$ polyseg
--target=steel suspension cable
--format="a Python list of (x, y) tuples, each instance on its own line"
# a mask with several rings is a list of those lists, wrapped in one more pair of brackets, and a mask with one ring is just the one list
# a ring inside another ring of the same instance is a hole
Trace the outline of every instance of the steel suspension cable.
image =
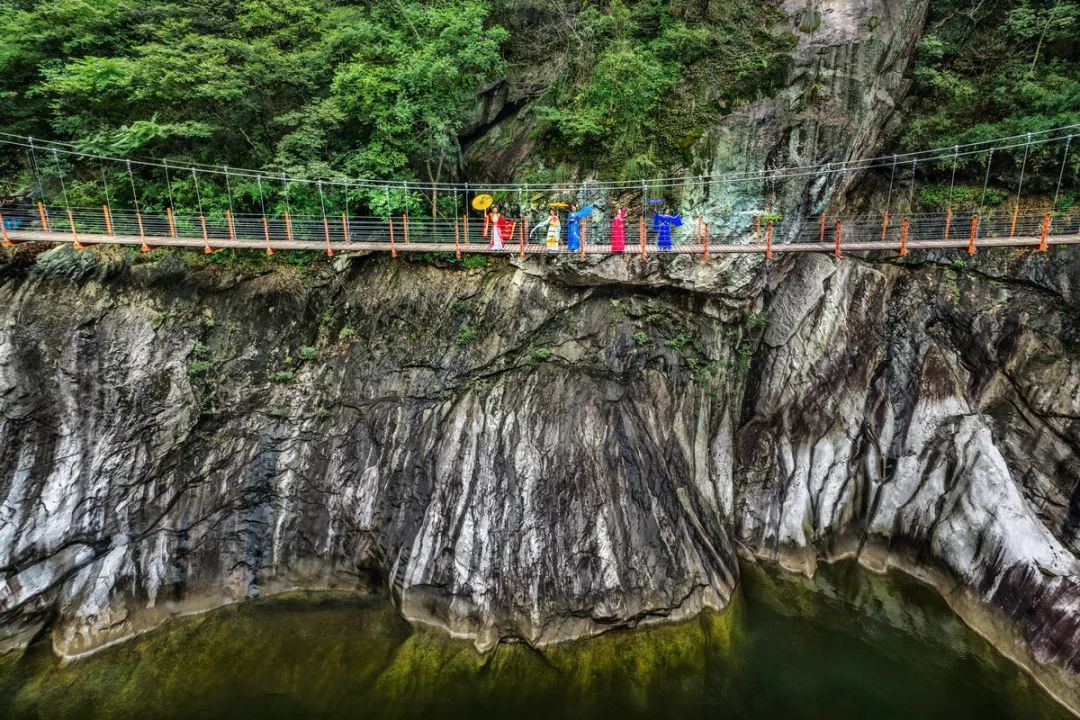
[(893, 192), (895, 178), (897, 166), (897, 156), (893, 155), (893, 159), (889, 187), (887, 196), (886, 213), (891, 212), (891, 200)]
[(193, 167), (191, 171), (200, 216), (205, 214), (196, 171)]
[(70, 204), (63, 173), (59, 160), (58, 154), (54, 150), (53, 152), (54, 163), (56, 167), (62, 191), (62, 196), (64, 200), (64, 204), (65, 208), (70, 208)]
[(914, 214), (914, 199), (916, 184), (916, 176), (918, 164), (918, 160), (914, 160), (912, 164), (911, 184), (909, 190), (908, 214)]
[(957, 170), (959, 162), (959, 148), (957, 145), (954, 149), (954, 153), (948, 200), (948, 207), (951, 208), (954, 196), (955, 183)]
[(135, 207), (136, 213), (140, 213), (141, 211), (133, 175), (131, 164), (127, 164), (127, 171), (129, 176), (129, 180), (132, 192), (133, 202)]
[(104, 189), (106, 204), (107, 206), (111, 206), (111, 201), (107, 176), (103, 162), (99, 162), (99, 167), (102, 178)]
[(231, 184), (228, 167), (224, 165), (223, 169), (226, 182), (227, 193), (230, 216), (235, 214)]
[(986, 169), (980, 202), (980, 214), (985, 213), (985, 204), (991, 167), (994, 155), (994, 151), (992, 148), (989, 152), (987, 160)]
[(1029, 132), (1028, 137), (1029, 142), (1025, 146), (1025, 151), (1022, 164), (1016, 196), (1016, 202), (1018, 205), (1021, 196), (1028, 159), (1030, 151), (1030, 143), (1031, 135)]
[(1051, 206), (1051, 211), (1056, 209), (1067, 164), (1070, 146), (1073, 137), (1071, 134), (1066, 141), (1064, 149), (1063, 158), (1058, 180), (1056, 186), (1053, 202)]
[(39, 197), (44, 204), (45, 197), (42, 178), (39, 165), (37, 161), (33, 138), (29, 138), (29, 148), (28, 152), (30, 159), (33, 174), (37, 183), (39, 192)]
[(170, 209), (175, 207), (174, 202), (168, 163), (167, 159), (163, 161), (164, 172), (167, 188), (167, 193), (169, 201), (169, 207)]

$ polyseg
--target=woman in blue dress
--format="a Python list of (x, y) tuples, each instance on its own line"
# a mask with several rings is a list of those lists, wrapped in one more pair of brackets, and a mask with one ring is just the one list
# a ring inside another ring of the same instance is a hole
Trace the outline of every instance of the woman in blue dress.
[(571, 252), (579, 251), (581, 246), (581, 220), (588, 216), (594, 209), (592, 205), (587, 205), (579, 210), (576, 205), (572, 205), (567, 220), (567, 250)]
[(662, 213), (654, 213), (653, 229), (657, 232), (657, 245), (659, 250), (664, 251), (668, 251), (672, 249), (672, 244), (671, 227), (681, 227), (682, 223), (681, 216), (670, 214), (669, 208), (665, 207)]

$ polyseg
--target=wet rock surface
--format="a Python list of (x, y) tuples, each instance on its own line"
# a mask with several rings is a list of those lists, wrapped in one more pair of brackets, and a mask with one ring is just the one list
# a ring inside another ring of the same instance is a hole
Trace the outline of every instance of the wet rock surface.
[[(289, 267), (243, 278), (191, 256), (156, 254), (135, 261), (58, 247), (25, 268), (8, 267), (2, 279), (0, 511), (1, 599), (7, 645), (18, 645), (47, 629), (58, 652), (78, 655), (171, 616), (296, 587), (387, 591), (407, 618), (444, 627), (485, 649), (510, 636), (539, 645), (725, 605), (738, 579), (738, 549), (811, 573), (818, 562), (853, 555), (870, 568), (899, 567), (934, 583), (962, 614), (1066, 698), (1077, 671), (1078, 614), (1077, 353), (1073, 298), (1036, 281), (1074, 264), (1071, 249), (1049, 255), (993, 253), (963, 268), (931, 257), (904, 262), (806, 256), (761, 270), (765, 296), (711, 290), (732, 276), (722, 262), (658, 259), (492, 261), (481, 270), (371, 256), (299, 273)], [(705, 292), (680, 284), (691, 273)]]

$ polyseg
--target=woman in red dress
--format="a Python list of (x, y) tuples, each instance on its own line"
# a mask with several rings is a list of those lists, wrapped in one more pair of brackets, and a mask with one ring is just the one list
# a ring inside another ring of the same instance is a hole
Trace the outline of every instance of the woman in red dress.
[(619, 207), (616, 212), (612, 220), (611, 233), (611, 253), (623, 253), (625, 250), (625, 220), (627, 212), (626, 207)]

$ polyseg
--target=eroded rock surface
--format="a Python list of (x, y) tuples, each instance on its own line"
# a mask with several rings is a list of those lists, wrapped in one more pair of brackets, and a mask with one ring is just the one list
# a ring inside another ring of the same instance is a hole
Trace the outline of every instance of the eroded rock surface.
[(961, 270), (930, 256), (905, 263), (806, 256), (768, 268), (746, 285), (726, 287), (727, 268), (689, 258), (497, 261), (471, 271), (372, 256), (302, 275), (288, 268), (246, 278), (173, 255), (128, 261), (58, 247), (25, 268), (8, 267), (0, 291), (2, 313), (0, 504), (1, 604), (9, 645), (50, 627), (57, 650), (74, 655), (128, 635), (167, 616), (299, 586), (385, 587), (408, 618), (439, 625), (486, 648), (506, 636), (542, 644), (725, 605), (738, 576), (736, 548), (811, 573), (817, 562), (854, 554), (870, 568), (899, 567), (935, 583), (962, 614), (1072, 702), (1080, 647), (1077, 428), (1080, 372), (1074, 297), (1061, 285), (1042, 281), (1071, 266), (1073, 252), (996, 254)]

